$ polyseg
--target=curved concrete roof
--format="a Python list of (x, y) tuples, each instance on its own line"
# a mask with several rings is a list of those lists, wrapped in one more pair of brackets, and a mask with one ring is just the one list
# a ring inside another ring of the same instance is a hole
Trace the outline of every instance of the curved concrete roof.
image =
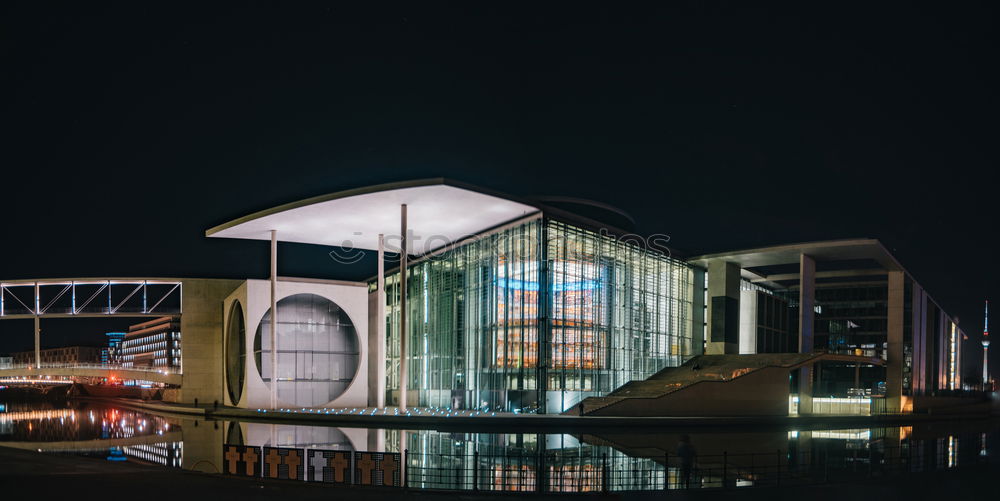
[(422, 255), (464, 238), (539, 212), (540, 208), (534, 204), (474, 186), (442, 178), (434, 178), (406, 182), (385, 184), (338, 192), (294, 202), (251, 214), (207, 230), (207, 237), (261, 240), (270, 240), (270, 230), (276, 230), (278, 241), (349, 247), (371, 250), (377, 249), (379, 234), (385, 234), (385, 249), (399, 251), (400, 205), (406, 203), (410, 240), (408, 248), (410, 254)]

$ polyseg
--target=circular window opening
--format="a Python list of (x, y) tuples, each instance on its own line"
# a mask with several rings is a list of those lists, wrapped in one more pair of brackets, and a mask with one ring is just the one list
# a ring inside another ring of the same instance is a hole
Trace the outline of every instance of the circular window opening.
[(239, 301), (234, 301), (229, 316), (227, 324), (226, 346), (226, 364), (227, 386), (230, 399), (233, 405), (238, 405), (242, 394), (245, 372), (246, 342), (246, 333), (243, 310)]
[[(344, 393), (357, 374), (360, 356), (358, 335), (347, 313), (332, 301), (314, 294), (297, 294), (280, 300), (277, 304), (277, 399), (294, 406), (316, 406), (330, 402)], [(269, 389), (272, 383), (271, 313), (268, 309), (255, 332), (254, 349), (257, 371)]]

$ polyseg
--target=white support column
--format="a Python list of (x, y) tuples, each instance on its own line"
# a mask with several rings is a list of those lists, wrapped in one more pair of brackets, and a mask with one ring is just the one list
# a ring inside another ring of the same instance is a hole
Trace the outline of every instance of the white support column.
[(407, 253), (407, 205), (402, 203), (401, 208), (400, 271), (400, 320), (399, 324), (400, 344), (399, 387), (399, 409), (404, 412), (407, 407), (407, 376), (408, 372), (407, 349), (407, 336), (408, 332), (407, 325), (407, 268), (408, 264)]
[(34, 339), (35, 361), (35, 367), (37, 368), (41, 366), (40, 359), (40, 317), (36, 315), (34, 318)]
[(800, 254), (800, 263), (799, 320), (799, 353), (812, 353), (814, 349), (815, 303), (815, 270), (816, 266), (814, 258), (804, 254)]
[(408, 446), (407, 445), (407, 438), (408, 432), (405, 430), (400, 430), (399, 455), (400, 453), (400, 478), (402, 483), (406, 477), (406, 469), (408, 468), (407, 453)]
[[(814, 258), (805, 254), (800, 254), (800, 261), (799, 322), (799, 353), (812, 353), (814, 349), (815, 303), (815, 262)], [(811, 365), (806, 365), (799, 370), (799, 414), (805, 415), (812, 414), (813, 408), (813, 379), (815, 368)]]
[(270, 324), (271, 364), (271, 409), (277, 408), (278, 366), (278, 348), (276, 331), (277, 326), (277, 241), (276, 230), (271, 230), (270, 251), (270, 293), (271, 313)]
[(375, 356), (369, 363), (377, 364), (374, 373), (377, 379), (374, 387), (376, 392), (375, 401), (377, 407), (383, 407), (385, 403), (386, 381), (385, 371), (386, 353), (386, 315), (385, 311), (386, 303), (384, 257), (384, 234), (378, 234), (378, 271), (376, 301), (376, 324)]
[(35, 361), (35, 367), (38, 368), (41, 366), (40, 353), (40, 295), (39, 284), (35, 281), (34, 288), (34, 300), (35, 302), (34, 307), (35, 311), (34, 324), (34, 339)]

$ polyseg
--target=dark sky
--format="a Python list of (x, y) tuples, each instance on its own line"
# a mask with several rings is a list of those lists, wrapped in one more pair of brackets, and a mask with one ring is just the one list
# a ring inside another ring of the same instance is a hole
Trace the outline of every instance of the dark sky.
[[(982, 299), (997, 296), (995, 209), (998, 125), (997, 12), (990, 4), (937, 4), (923, 8), (878, 6), (766, 10), (709, 2), (655, 8), (579, 7), (473, 9), (462, 4), (430, 9), (426, 5), (364, 10), (302, 2), (280, 8), (205, 6), (188, 9), (145, 2), (112, 6), (70, 3), (61, 7), (44, 2), (4, 2), (0, 9), (0, 124), (0, 209), (4, 213), (0, 276), (4, 279), (71, 276), (173, 276), (266, 277), (266, 244), (204, 239), (204, 229), (255, 210), (318, 194), (388, 181), (444, 176), (519, 195), (562, 195), (595, 199), (621, 207), (636, 216), (640, 232), (669, 234), (674, 246), (695, 253), (818, 239), (873, 237), (881, 239), (948, 311), (961, 317), (973, 351), (982, 327)], [(368, 276), (372, 270), (337, 270), (321, 248), (282, 245), (282, 273), (345, 278)], [(0, 346), (29, 347), (30, 327), (4, 322)]]

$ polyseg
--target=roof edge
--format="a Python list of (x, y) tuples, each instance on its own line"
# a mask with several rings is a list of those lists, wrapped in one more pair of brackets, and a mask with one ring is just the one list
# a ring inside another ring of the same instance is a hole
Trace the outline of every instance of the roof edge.
[(205, 231), (205, 236), (210, 237), (222, 231), (260, 218), (319, 203), (361, 195), (416, 187), (440, 185), (450, 186), (523, 204), (540, 210), (538, 204), (529, 200), (444, 177), (436, 177), (379, 184), (350, 189), (316, 196), (287, 203), (252, 213), (210, 228)]
[(812, 241), (783, 244), (772, 246), (744, 249), (739, 249), (689, 257), (687, 261), (697, 261), (723, 258), (737, 254), (744, 254), (770, 252), (789, 250), (802, 247), (833, 247), (855, 245), (876, 245), (896, 262), (895, 258), (891, 254), (878, 239), (870, 238), (849, 238), (847, 239), (841, 239), (821, 241)]

